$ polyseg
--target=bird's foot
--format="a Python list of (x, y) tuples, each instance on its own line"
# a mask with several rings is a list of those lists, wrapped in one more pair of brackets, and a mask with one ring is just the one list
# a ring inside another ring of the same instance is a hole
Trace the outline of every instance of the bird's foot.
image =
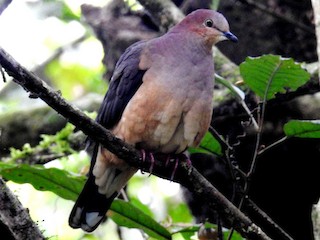
[[(145, 150), (143, 149), (141, 149), (142, 160), (144, 163), (147, 159), (147, 156), (150, 157), (150, 165), (149, 172), (151, 176), (153, 169), (155, 161), (153, 153)], [(141, 172), (143, 173), (142, 169)]]
[[(167, 167), (168, 166), (170, 162), (174, 162), (174, 165), (172, 173), (170, 179), (170, 181), (173, 181), (175, 175), (180, 161), (185, 161), (190, 168), (192, 166), (192, 162), (191, 161), (187, 155), (183, 153), (179, 153), (181, 154), (168, 154), (166, 160), (165, 167)], [(149, 161), (150, 159), (150, 164), (149, 171), (150, 175), (152, 174), (155, 162), (154, 154), (152, 152), (141, 149), (141, 158), (143, 162)], [(142, 169), (141, 171), (143, 173), (144, 173)]]
[(189, 167), (192, 166), (192, 162), (191, 161), (187, 155), (183, 153), (179, 154), (178, 154), (171, 156), (172, 155), (168, 155), (165, 166), (168, 166), (169, 163), (172, 158), (175, 162), (174, 168), (170, 178), (170, 182), (171, 180), (172, 182), (175, 175), (176, 171), (178, 167), (179, 161), (183, 160), (186, 161)]

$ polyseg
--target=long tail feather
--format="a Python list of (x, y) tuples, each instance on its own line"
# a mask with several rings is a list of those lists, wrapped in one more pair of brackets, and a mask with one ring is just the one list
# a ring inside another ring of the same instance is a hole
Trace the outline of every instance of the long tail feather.
[(98, 186), (94, 182), (94, 176), (91, 175), (85, 185), (74, 206), (71, 212), (69, 219), (69, 225), (73, 228), (80, 228), (85, 231), (90, 232), (94, 231), (103, 220), (106, 219), (106, 213), (110, 207), (112, 202), (118, 193), (116, 192), (107, 199), (105, 195), (98, 192)]
[(108, 161), (103, 154), (100, 154), (99, 145), (97, 144), (94, 148), (89, 176), (89, 177), (71, 212), (69, 219), (69, 225), (73, 228), (80, 228), (88, 232), (94, 231), (103, 220), (106, 219), (106, 213), (110, 207), (114, 199), (132, 176), (137, 171), (122, 161), (118, 165), (112, 164), (108, 164)]

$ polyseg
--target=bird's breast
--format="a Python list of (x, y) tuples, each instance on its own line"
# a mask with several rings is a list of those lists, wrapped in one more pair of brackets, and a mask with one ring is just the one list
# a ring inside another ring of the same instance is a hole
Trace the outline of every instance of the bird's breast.
[[(179, 153), (185, 150), (189, 146), (197, 145), (207, 130), (211, 119), (212, 109), (212, 91), (213, 86), (204, 87), (196, 81), (188, 85), (181, 85), (170, 84), (170, 79), (163, 81), (148, 80), (148, 75), (144, 82), (130, 101), (125, 109), (119, 122), (113, 130), (114, 134), (125, 141), (129, 143), (148, 150), (166, 153)], [(162, 78), (166, 77), (157, 75)]]

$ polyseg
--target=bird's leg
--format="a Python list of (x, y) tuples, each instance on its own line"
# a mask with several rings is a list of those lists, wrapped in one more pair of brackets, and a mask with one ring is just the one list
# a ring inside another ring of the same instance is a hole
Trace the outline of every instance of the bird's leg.
[[(176, 155), (175, 161), (175, 165), (171, 176), (170, 179), (172, 181), (176, 172), (178, 165), (180, 160), (185, 160), (190, 168), (192, 165), (192, 163), (188, 156), (185, 154), (183, 153), (181, 154)], [(171, 159), (169, 158), (168, 157), (166, 164), (167, 166), (168, 159)]]
[(175, 164), (172, 174), (170, 178), (170, 182), (171, 180), (172, 182), (177, 169), (179, 161), (179, 160), (178, 156), (175, 160)]
[[(142, 158), (141, 156), (142, 162), (145, 162), (146, 158), (146, 151), (143, 149), (139, 150), (141, 151)], [(141, 168), (140, 170), (143, 175), (144, 173), (142, 169)]]
[[(151, 176), (153, 169), (155, 161), (154, 157), (152, 152), (147, 152), (143, 149), (140, 150), (141, 152), (142, 157), (141, 158), (144, 163), (147, 159), (146, 156), (149, 155), (150, 159), (150, 166), (149, 171)], [(143, 170), (140, 171), (143, 173)]]
[(151, 162), (149, 170), (150, 174), (149, 177), (152, 173), (155, 161), (154, 157), (152, 153), (152, 152), (149, 153), (150, 155)]
[[(180, 154), (168, 154), (166, 160), (165, 166), (167, 167), (169, 164), (171, 159), (172, 160), (174, 161), (174, 165), (172, 173), (170, 179), (170, 181), (173, 181), (173, 179), (177, 170), (179, 163), (180, 160), (186, 161), (186, 162), (189, 167), (192, 166), (191, 160), (189, 158), (186, 154), (182, 153)], [(152, 174), (155, 162), (155, 159), (153, 153), (149, 151), (143, 150), (145, 149), (140, 149), (141, 153), (141, 158), (144, 163), (147, 159), (148, 161), (147, 157), (151, 158), (150, 159), (150, 165), (149, 169), (150, 175)], [(144, 173), (142, 169), (141, 171), (143, 173)]]
[(146, 151), (143, 149), (139, 150), (141, 151), (142, 159), (143, 163), (146, 159)]
[(190, 159), (187, 155), (183, 154), (185, 157), (186, 162), (189, 167), (193, 166), (192, 165), (192, 163)]

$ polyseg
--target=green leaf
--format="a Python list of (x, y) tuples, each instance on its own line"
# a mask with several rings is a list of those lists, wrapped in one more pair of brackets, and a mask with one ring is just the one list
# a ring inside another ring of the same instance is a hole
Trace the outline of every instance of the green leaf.
[(62, 19), (60, 20), (66, 21), (66, 22), (74, 20), (79, 21), (80, 21), (80, 15), (79, 15), (72, 11), (72, 10), (68, 5), (63, 2), (62, 3), (61, 14), (60, 18)]
[(173, 234), (173, 238), (174, 240), (179, 239), (179, 240), (182, 239), (189, 239), (193, 236), (199, 231), (200, 227), (198, 226), (191, 226), (189, 227), (183, 228), (179, 230), (174, 232)]
[(68, 172), (60, 169), (54, 168), (45, 168), (41, 165), (12, 164), (0, 162), (0, 175), (7, 179), (20, 184), (24, 183), (28, 183), (32, 185), (35, 189), (42, 191), (50, 191), (63, 198), (66, 199), (75, 201), (84, 185), (85, 177), (81, 177), (72, 175)]
[(138, 198), (130, 196), (129, 199), (130, 197), (130, 204), (131, 204), (147, 215), (153, 218), (154, 216), (154, 214), (149, 207), (141, 202)]
[[(41, 165), (11, 164), (0, 162), (0, 174), (6, 179), (18, 183), (29, 183), (36, 189), (42, 191), (50, 191), (63, 198), (66, 199), (75, 201), (82, 190), (86, 177), (82, 176), (75, 176), (64, 170), (53, 168), (45, 168)], [(159, 239), (171, 239), (171, 233), (149, 216), (131, 204), (120, 200), (114, 200), (110, 208), (109, 215), (119, 225), (131, 228), (137, 228), (141, 229), (150, 236)]]
[(301, 64), (295, 63), (293, 59), (283, 58), (281, 56), (273, 55), (265, 55), (263, 56), (254, 58), (250, 57), (246, 58), (245, 62), (240, 65), (240, 72), (246, 84), (259, 96), (263, 99), (268, 100), (274, 98), (276, 93), (286, 93), (290, 89), (295, 90), (302, 85), (308, 81), (310, 77), (309, 73), (301, 67)]
[(289, 137), (309, 138), (320, 138), (320, 120), (308, 120), (310, 121), (304, 120), (292, 120), (290, 121), (284, 125), (284, 130), (285, 134)]
[(112, 204), (110, 209), (113, 210), (108, 212), (108, 216), (115, 222), (119, 225), (124, 226), (130, 228), (136, 228), (141, 229), (151, 237), (155, 238), (160, 240), (171, 239), (171, 233), (168, 231), (160, 224), (143, 212), (129, 203), (121, 200), (114, 200)]
[(15, 160), (26, 158), (31, 155), (34, 151), (34, 150), (30, 145), (29, 143), (25, 143), (22, 148), (21, 150), (17, 149), (11, 147), (10, 150), (10, 154), (12, 161), (17, 161)]
[(45, 149), (50, 149), (50, 152), (59, 154), (64, 153), (68, 154), (71, 153), (75, 153), (75, 152), (71, 147), (68, 139), (72, 134), (75, 128), (75, 126), (70, 123), (67, 123), (66, 126), (56, 133), (56, 134), (52, 135), (42, 134), (41, 137), (42, 139), (37, 147)]
[(213, 137), (213, 135), (209, 132), (207, 132), (201, 142), (199, 146), (200, 147), (194, 148), (191, 147), (187, 150), (191, 153), (212, 153), (216, 154), (220, 156), (222, 155), (222, 148), (220, 144), (217, 139)]

